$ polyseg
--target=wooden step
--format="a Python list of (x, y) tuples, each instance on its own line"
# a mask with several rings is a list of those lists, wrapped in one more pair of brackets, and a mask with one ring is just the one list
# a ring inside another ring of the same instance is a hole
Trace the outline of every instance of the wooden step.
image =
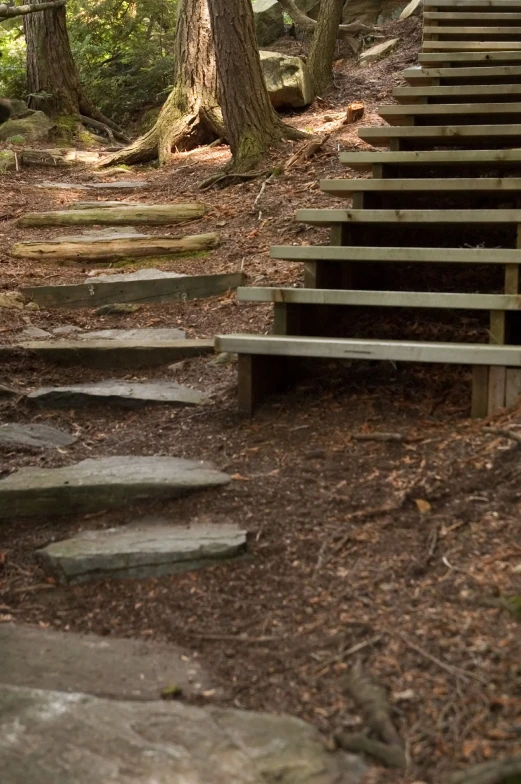
[(519, 84), (465, 85), (441, 86), (398, 87), (393, 89), (393, 95), (402, 105), (424, 103), (437, 106), (441, 103), (460, 103), (464, 101), (472, 102), (483, 101), (493, 99), (502, 102), (509, 98), (514, 98), (518, 99), (521, 94), (521, 80)]
[(471, 36), (473, 41), (482, 41), (488, 39), (489, 36), (504, 36), (504, 40), (515, 40), (521, 35), (521, 26), (508, 25), (503, 27), (499, 26), (443, 26), (425, 25), (423, 31), (424, 36), (435, 35), (441, 37), (453, 37), (464, 39)]
[(412, 118), (447, 118), (447, 122), (458, 121), (458, 115), (467, 117), (476, 116), (476, 124), (480, 118), (484, 121), (480, 124), (490, 124), (495, 117), (504, 118), (511, 118), (514, 123), (517, 116), (521, 114), (521, 102), (503, 103), (483, 103), (422, 104), (392, 105), (383, 105), (378, 107), (377, 112), (385, 121), (394, 125), (403, 124), (410, 125)]
[(320, 181), (320, 189), (324, 192), (334, 196), (345, 198), (351, 198), (354, 193), (427, 192), (439, 192), (458, 193), (464, 192), (467, 196), (469, 192), (483, 194), (492, 193), (521, 192), (521, 178), (455, 178), (381, 179), (377, 178), (367, 179), (325, 179)]
[(493, 66), (482, 65), (473, 67), (451, 67), (429, 68), (418, 67), (405, 69), (401, 74), (407, 82), (413, 86), (426, 83), (453, 80), (463, 84), (480, 84), (517, 83), (521, 78), (521, 67), (514, 65), (501, 65)]
[(499, 22), (507, 24), (510, 22), (521, 22), (521, 11), (503, 12), (496, 12), (484, 11), (480, 12), (474, 11), (460, 10), (451, 12), (443, 11), (428, 11), (423, 14), (423, 19), (430, 24), (433, 22), (464, 22), (464, 21), (485, 23), (486, 22)]
[(455, 11), (476, 9), (478, 11), (482, 9), (493, 10), (494, 12), (509, 11), (521, 11), (521, 4), (520, 0), (424, 0), (424, 6), (425, 10), (435, 10), (439, 9), (443, 10), (452, 9)]
[(477, 53), (484, 52), (488, 53), (521, 51), (521, 42), (513, 41), (467, 41), (463, 40), (445, 41), (438, 41), (424, 40), (422, 46), (422, 53), (436, 52), (440, 53), (444, 52), (455, 53)]
[(429, 292), (345, 290), (263, 287), (240, 287), (238, 291), (238, 300), (250, 302), (264, 302), (280, 304), (304, 304), (342, 306), (361, 306), (427, 308), (439, 308), (480, 310), (521, 311), (521, 298), (515, 295), (436, 293)]
[(273, 259), (296, 262), (322, 261), (335, 262), (376, 263), (465, 264), (521, 264), (521, 249), (451, 248), (393, 247), (337, 246), (330, 245), (318, 246), (296, 246), (271, 246), (270, 255)]
[(402, 126), (394, 127), (384, 126), (360, 128), (358, 132), (359, 137), (368, 143), (375, 146), (386, 146), (393, 140), (404, 140), (409, 144), (435, 144), (439, 146), (461, 146), (478, 143), (483, 147), (492, 142), (501, 143), (521, 144), (521, 124), (499, 124), (497, 125), (448, 125), (426, 126)]
[(481, 344), (446, 343), (411, 341), (367, 340), (361, 339), (276, 336), (264, 336), (245, 334), (233, 334), (215, 337), (215, 351), (243, 354), (327, 358), (374, 360), (386, 360), (410, 362), (508, 366), (513, 367), (521, 367), (521, 348), (513, 346), (500, 346)]
[(407, 151), (400, 152), (388, 151), (373, 151), (369, 152), (361, 151), (340, 153), (340, 163), (353, 169), (362, 170), (368, 170), (374, 165), (415, 167), (422, 166), (488, 167), (499, 168), (521, 165), (521, 149), (491, 150), (449, 150)]
[(301, 209), (296, 211), (296, 219), (301, 222), (319, 226), (347, 223), (374, 224), (440, 224), (456, 224), (463, 225), (468, 223), (485, 225), (490, 224), (508, 224), (517, 225), (521, 224), (521, 209), (501, 209), (479, 210), (466, 209), (444, 210), (416, 210), (406, 209), (402, 210), (348, 209)]
[(481, 64), (485, 66), (502, 63), (508, 64), (521, 62), (521, 51), (514, 51), (512, 47), (509, 51), (468, 51), (428, 52), (424, 51), (418, 55), (418, 62), (422, 65), (434, 65), (441, 64), (445, 67), (453, 64), (461, 66), (465, 64), (476, 67)]

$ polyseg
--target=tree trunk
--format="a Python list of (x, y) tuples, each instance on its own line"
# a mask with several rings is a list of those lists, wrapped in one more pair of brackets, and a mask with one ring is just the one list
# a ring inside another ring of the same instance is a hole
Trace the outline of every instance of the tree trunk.
[(331, 84), (333, 73), (333, 64), (339, 24), (341, 23), (344, 0), (322, 0), (319, 14), (317, 27), (314, 32), (307, 62), (309, 68), (315, 95), (322, 95)]
[(141, 162), (158, 157), (161, 166), (171, 159), (172, 148), (190, 149), (198, 145), (224, 136), (225, 132), (218, 100), (217, 73), (207, 0), (182, 0), (179, 7), (176, 37), (174, 87), (162, 109), (154, 127), (128, 147), (103, 159), (101, 166), (124, 163), (129, 164)]
[[(62, 115), (76, 117), (80, 122), (80, 115), (91, 117), (119, 132), (118, 126), (103, 116), (91, 103), (83, 93), (72, 54), (67, 31), (65, 6), (62, 5), (24, 16), (24, 29), (27, 45), (27, 78), (30, 107), (44, 111), (53, 118)], [(32, 0), (31, 5), (43, 5), (42, 0)]]
[(267, 154), (268, 150), (285, 138), (301, 138), (305, 135), (284, 124), (273, 110), (264, 81), (255, 37), (252, 5), (250, 0), (208, 0), (215, 48), (220, 90), (222, 111), (233, 158), (230, 168), (237, 172), (250, 170)]

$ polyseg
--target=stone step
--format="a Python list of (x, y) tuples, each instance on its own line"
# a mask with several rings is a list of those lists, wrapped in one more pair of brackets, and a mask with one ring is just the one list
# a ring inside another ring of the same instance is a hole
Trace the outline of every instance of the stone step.
[(521, 143), (521, 124), (480, 125), (444, 125), (422, 126), (404, 126), (394, 127), (384, 126), (360, 128), (358, 134), (364, 141), (375, 146), (385, 146), (390, 144), (392, 140), (404, 140), (408, 145), (423, 146), (452, 146), (479, 145), (483, 147), (496, 143), (515, 145)]
[(71, 285), (26, 287), (21, 290), (24, 295), (43, 307), (94, 308), (109, 304), (134, 303), (146, 304), (180, 300), (189, 300), (213, 296), (235, 288), (244, 282), (244, 274), (240, 272), (208, 275), (181, 275), (148, 269), (133, 273), (101, 276), (90, 278), (82, 284)]
[(43, 424), (4, 423), (0, 425), (0, 443), (9, 446), (16, 445), (31, 448), (43, 448), (54, 449), (71, 445), (77, 440), (75, 436), (65, 431)]
[(117, 784), (264, 784), (274, 782), (281, 771), (286, 784), (362, 784), (369, 769), (357, 756), (329, 751), (316, 728), (295, 717), (214, 707), (200, 707), (178, 701), (156, 701), (107, 700), (76, 693), (71, 694), (5, 685), (0, 688), (0, 754), (5, 784)]
[[(137, 407), (151, 405), (166, 405), (176, 407), (196, 406), (204, 402), (205, 398), (204, 394), (198, 391), (174, 382), (165, 381), (129, 382), (116, 379), (97, 382), (57, 387), (42, 387), (30, 393), (27, 397), (27, 402), (41, 407), (52, 408), (75, 408), (93, 405), (117, 405), (129, 407)], [(1, 425), (0, 427), (0, 442), (2, 437)]]
[(407, 151), (368, 151), (346, 152), (340, 153), (340, 163), (354, 169), (367, 170), (376, 165), (399, 167), (436, 167), (440, 166), (481, 168), (488, 167), (492, 168), (521, 167), (521, 149), (489, 150), (460, 150), (448, 149), (446, 150)]
[(25, 467), (0, 480), (0, 519), (10, 519), (14, 517), (42, 517), (80, 514), (118, 507), (145, 500), (164, 500), (173, 499), (199, 490), (226, 485), (231, 478), (207, 463), (170, 457), (114, 456), (96, 459), (87, 459), (75, 464), (58, 468)]
[(0, 356), (10, 356), (14, 352), (22, 350), (48, 361), (70, 365), (79, 365), (108, 370), (116, 368), (134, 368), (165, 364), (192, 357), (213, 353), (213, 339), (156, 340), (151, 338), (139, 340), (95, 339), (85, 340), (47, 340), (24, 342), (9, 346), (0, 346)]
[(166, 644), (154, 643), (136, 639), (122, 639), (112, 636), (84, 635), (4, 622), (0, 627), (0, 648), (2, 652), (2, 666), (0, 670), (0, 682), (9, 685), (76, 693), (80, 691), (91, 695), (129, 700), (158, 700), (164, 690), (175, 685), (187, 696), (195, 696), (215, 686), (201, 664), (200, 658), (172, 643)]
[(53, 543), (35, 553), (37, 559), (61, 584), (74, 584), (109, 578), (116, 579), (145, 579), (180, 573), (214, 565), (225, 559), (234, 558), (244, 553), (246, 548), (246, 532), (233, 525), (220, 524), (212, 525), (193, 524), (187, 527), (176, 526), (169, 522), (157, 519), (115, 528), (82, 531), (74, 537)]

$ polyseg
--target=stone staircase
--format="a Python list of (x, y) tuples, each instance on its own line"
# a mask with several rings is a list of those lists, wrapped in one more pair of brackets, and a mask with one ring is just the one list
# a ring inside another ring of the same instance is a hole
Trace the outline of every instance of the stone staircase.
[[(239, 353), (239, 408), (249, 415), (265, 396), (293, 380), (301, 358), (377, 360), (467, 365), (473, 367), (472, 416), (486, 416), (514, 403), (521, 393), (521, 352), (519, 266), (521, 255), (521, 6), (519, 0), (426, 0), (424, 4), (424, 38), (418, 66), (403, 72), (409, 86), (394, 89), (395, 104), (379, 107), (379, 114), (389, 125), (359, 129), (359, 136), (369, 144), (390, 150), (341, 153), (339, 162), (353, 169), (371, 173), (371, 178), (322, 180), (320, 190), (333, 197), (351, 200), (351, 208), (297, 210), (297, 219), (307, 224), (330, 229), (330, 245), (272, 247), (271, 258), (304, 264), (304, 288), (238, 288), (240, 301), (274, 302), (274, 335), (225, 335), (216, 337), (216, 350)], [(461, 315), (457, 330), (469, 313), (489, 320), (479, 335), (471, 334), (467, 343), (367, 338), (339, 334), (339, 307), (414, 309), (414, 317), (430, 308)], [(393, 288), (392, 279), (410, 269), (415, 290)], [(459, 290), (457, 273), (465, 268), (473, 275), (470, 290)], [(455, 282), (450, 285), (431, 285), (436, 278)]]

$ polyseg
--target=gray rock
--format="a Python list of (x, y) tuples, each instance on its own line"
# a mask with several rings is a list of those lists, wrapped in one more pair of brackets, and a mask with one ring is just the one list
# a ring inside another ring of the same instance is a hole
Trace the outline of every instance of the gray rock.
[(254, 23), (257, 42), (260, 46), (270, 45), (284, 34), (284, 25), (282, 8), (277, 0), (253, 0)]
[(75, 325), (66, 325), (52, 329), (52, 333), (55, 335), (68, 335), (82, 332), (81, 328)]
[(74, 443), (77, 439), (69, 433), (44, 424), (28, 424), (6, 423), (0, 425), (0, 444), (16, 445), (41, 448), (52, 448), (69, 446)]
[(200, 693), (213, 685), (197, 658), (178, 646), (146, 642), (138, 640), (75, 634), (9, 623), (0, 625), (0, 648), (2, 652), (2, 666), (0, 670), (0, 682), (16, 686), (50, 689), (62, 692), (82, 692), (101, 697), (148, 700), (159, 699), (163, 689), (177, 685), (186, 696)]
[(166, 524), (154, 524), (136, 524), (111, 529), (84, 531), (72, 538), (53, 543), (35, 553), (37, 558), (61, 583), (80, 583), (107, 578), (129, 578), (142, 579), (189, 571), (216, 564), (226, 558), (231, 558), (242, 553), (246, 547), (246, 532), (230, 525), (194, 525), (184, 528)]
[(204, 402), (204, 394), (198, 391), (174, 382), (162, 381), (140, 382), (128, 382), (116, 380), (105, 380), (105, 381), (58, 387), (44, 387), (36, 390), (27, 396), (28, 402), (47, 407), (72, 407), (85, 406), (91, 404), (117, 404), (135, 407), (144, 405), (159, 404), (181, 407), (198, 405)]
[(215, 357), (208, 361), (208, 366), (218, 366), (237, 363), (238, 359), (238, 355), (233, 353), (223, 352)]
[(77, 337), (87, 340), (112, 340), (135, 341), (146, 341), (151, 340), (159, 342), (180, 340), (186, 337), (185, 332), (181, 330), (172, 328), (147, 328), (141, 329), (109, 329), (87, 332), (83, 332)]
[(130, 273), (123, 273), (104, 275), (98, 275), (93, 278), (87, 278), (86, 282), (90, 283), (113, 282), (127, 282), (137, 280), (152, 280), (160, 278), (171, 278), (186, 277), (178, 273), (167, 272), (152, 268), (146, 268)]
[(36, 111), (28, 116), (20, 119), (11, 119), (4, 123), (0, 127), (0, 140), (5, 141), (12, 137), (18, 136), (23, 137), (24, 141), (44, 141), (48, 139), (50, 131), (54, 127), (54, 123), (41, 111)]
[(399, 43), (400, 38), (394, 38), (374, 46), (366, 50), (360, 55), (359, 62), (359, 66), (366, 66), (372, 64), (385, 57), (391, 54)]
[(156, 456), (152, 457), (116, 456), (97, 459), (87, 459), (73, 465), (57, 468), (24, 467), (0, 481), (0, 519), (7, 519), (17, 516), (30, 516), (67, 515), (97, 511), (148, 499), (172, 499), (195, 491), (227, 484), (230, 480), (229, 476), (216, 470), (207, 463), (177, 458)]
[(272, 105), (276, 108), (285, 107), (299, 108), (309, 105), (312, 101), (314, 96), (308, 66), (298, 57), (287, 56), (280, 53), (267, 51), (260, 51), (261, 63), (264, 77)]
[(202, 708), (178, 702), (152, 702), (112, 701), (79, 694), (68, 694), (5, 685), (0, 688), (0, 754), (3, 780), (8, 784), (147, 784), (293, 784), (362, 784), (367, 768), (358, 758), (326, 750), (316, 729), (296, 718), (212, 707)]
[(51, 336), (51, 333), (47, 331), (34, 326), (29, 326), (22, 331), (22, 334), (28, 337), (37, 339), (38, 338), (46, 338)]

